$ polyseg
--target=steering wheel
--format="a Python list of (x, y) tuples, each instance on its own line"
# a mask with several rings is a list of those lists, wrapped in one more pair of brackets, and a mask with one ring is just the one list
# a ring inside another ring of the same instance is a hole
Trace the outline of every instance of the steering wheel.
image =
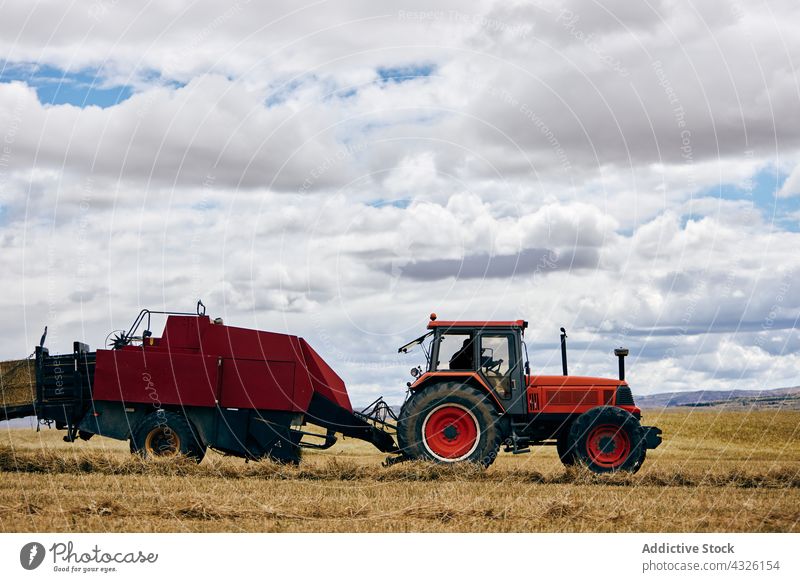
[(496, 360), (490, 359), (486, 361), (484, 367), (487, 373), (492, 372), (499, 375), (500, 373), (500, 367), (503, 363), (503, 359)]

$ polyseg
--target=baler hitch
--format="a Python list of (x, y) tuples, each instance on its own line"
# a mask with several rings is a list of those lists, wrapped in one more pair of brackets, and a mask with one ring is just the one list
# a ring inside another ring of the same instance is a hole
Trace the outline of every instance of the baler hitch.
[(359, 412), (353, 412), (356, 416), (385, 432), (396, 434), (397, 415), (394, 411), (383, 399), (383, 397), (379, 397), (369, 405)]
[[(338, 440), (335, 434), (335, 430), (329, 428), (325, 434), (316, 433), (305, 431), (295, 428), (290, 428), (289, 431), (294, 443), (303, 448), (322, 450), (328, 449), (334, 445)], [(271, 426), (274, 430), (279, 431), (281, 426), (264, 418), (258, 418), (257, 420)], [(323, 443), (305, 442), (301, 441), (305, 437), (320, 439), (324, 439)]]
[[(291, 434), (295, 437), (299, 437), (297, 441), (300, 447), (319, 450), (325, 450), (331, 448), (338, 440), (333, 429), (328, 429), (325, 435), (304, 431), (297, 429), (291, 429)], [(303, 442), (302, 437), (319, 438), (324, 438), (324, 443)]]

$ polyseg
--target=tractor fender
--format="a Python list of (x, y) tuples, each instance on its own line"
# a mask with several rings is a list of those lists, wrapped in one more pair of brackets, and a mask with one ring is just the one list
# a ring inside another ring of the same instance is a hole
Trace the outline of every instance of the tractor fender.
[(499, 414), (502, 415), (507, 411), (495, 394), (481, 377), (476, 372), (428, 372), (423, 375), (413, 384), (409, 388), (412, 395), (415, 394), (433, 384), (450, 383), (460, 383), (471, 386), (489, 395), (491, 401), (495, 406)]

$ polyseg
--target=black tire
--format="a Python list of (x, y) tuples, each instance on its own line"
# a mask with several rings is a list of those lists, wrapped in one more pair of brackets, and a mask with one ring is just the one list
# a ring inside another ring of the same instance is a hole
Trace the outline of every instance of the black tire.
[(185, 416), (174, 412), (159, 410), (143, 418), (132, 432), (130, 440), (130, 448), (132, 453), (139, 454), (145, 458), (175, 456), (180, 454), (193, 459), (199, 464), (205, 456), (206, 448), (199, 435)]
[(487, 394), (468, 385), (451, 382), (432, 385), (411, 396), (401, 410), (398, 420), (398, 444), (405, 455), (413, 459), (422, 459), (442, 463), (471, 462), (487, 467), (492, 464), (498, 453), (502, 440), (499, 422), (500, 416), (494, 404), (489, 401)]
[(559, 458), (564, 466), (573, 466), (576, 462), (574, 451), (569, 445), (569, 430), (563, 430), (557, 437), (556, 447)]
[(577, 461), (594, 472), (599, 473), (622, 471), (634, 472), (639, 469), (643, 460), (643, 432), (638, 420), (630, 413), (620, 408), (609, 406), (601, 406), (592, 409), (581, 415), (575, 420), (569, 431), (569, 443)]
[(408, 426), (408, 422), (409, 411), (413, 409), (412, 400), (420, 393), (416, 392), (412, 392), (408, 397), (402, 406), (398, 416), (397, 427), (398, 425), (397, 434), (398, 448), (402, 451), (406, 451), (409, 447), (410, 442), (406, 437)]
[(640, 447), (641, 451), (638, 461), (636, 463), (630, 471), (634, 473), (638, 472), (641, 467), (646, 459), (646, 453), (647, 449), (644, 446)]

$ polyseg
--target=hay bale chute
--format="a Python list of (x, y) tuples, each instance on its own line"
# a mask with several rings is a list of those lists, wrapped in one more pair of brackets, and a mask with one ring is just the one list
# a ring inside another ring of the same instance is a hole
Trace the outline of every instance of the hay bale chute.
[(29, 359), (0, 362), (0, 420), (17, 416), (27, 412), (26, 417), (33, 409), (35, 398), (35, 362)]

